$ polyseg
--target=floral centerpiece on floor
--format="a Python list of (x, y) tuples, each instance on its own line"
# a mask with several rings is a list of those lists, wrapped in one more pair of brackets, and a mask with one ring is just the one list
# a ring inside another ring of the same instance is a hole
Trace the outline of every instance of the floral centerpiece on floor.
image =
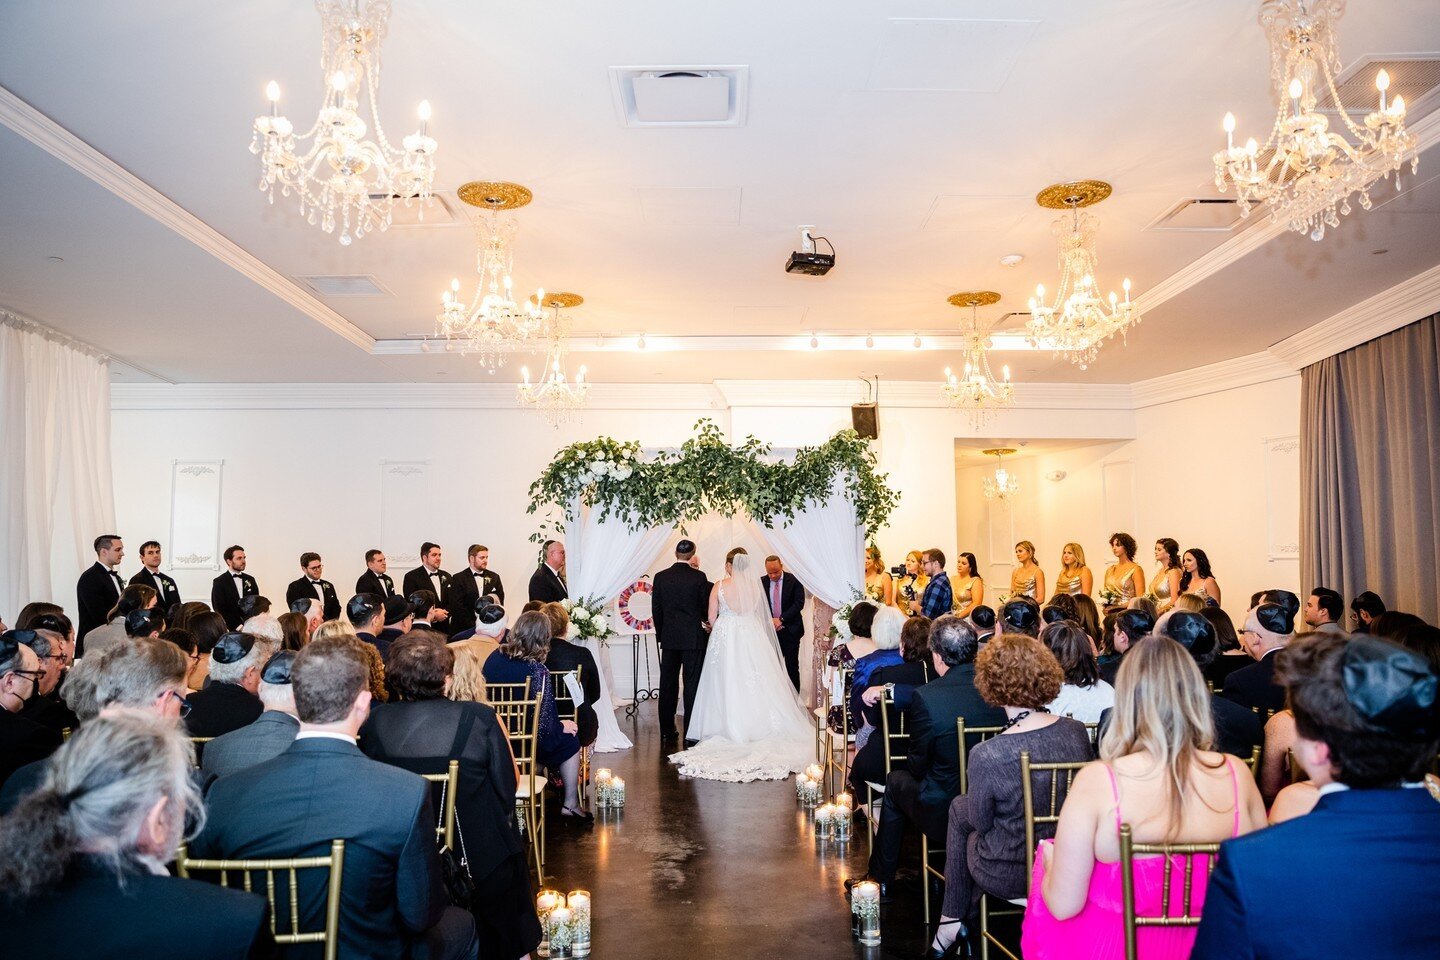
[(609, 638), (616, 636), (618, 631), (613, 630), (603, 612), (603, 606), (598, 600), (583, 597), (576, 600), (566, 599), (560, 601), (570, 618), (566, 639), (572, 641), (590, 639), (594, 640), (602, 646), (608, 647)]

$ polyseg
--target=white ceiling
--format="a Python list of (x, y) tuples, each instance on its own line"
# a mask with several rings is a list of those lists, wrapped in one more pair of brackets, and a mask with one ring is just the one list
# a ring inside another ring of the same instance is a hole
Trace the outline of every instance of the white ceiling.
[[(1053, 212), (1035, 207), (1033, 194), (1053, 181), (1094, 176), (1114, 183), (1115, 195), (1099, 207), (1102, 284), (1151, 291), (1235, 236), (1145, 229), (1182, 197), (1214, 195), (1209, 156), (1220, 145), (1219, 116), (1234, 109), (1247, 136), (1270, 117), (1267, 54), (1252, 0), (962, 0), (581, 4), (477, 4), (470, 0), (396, 0), (384, 56), (382, 117), (393, 137), (409, 129), (417, 100), (432, 100), (441, 190), (478, 178), (518, 180), (535, 190), (535, 202), (518, 213), (517, 284), (584, 293), (575, 331), (614, 337), (945, 332), (961, 315), (944, 300), (955, 289), (998, 289), (1005, 298), (990, 316), (1020, 309), (1036, 281), (1054, 286)], [(0, 85), (284, 277), (369, 274), (387, 294), (320, 301), (377, 341), (430, 332), (440, 292), (473, 264), (472, 237), (464, 225), (395, 229), (344, 247), (256, 191), (257, 161), (245, 148), (266, 80), (280, 80), (288, 114), (307, 125), (318, 99), (318, 14), (297, 0), (204, 4), (157, 0), (9, 0), (0, 7)], [(89, 342), (159, 378), (178, 381), (489, 380), (471, 360), (440, 354), (375, 356), (18, 135), (0, 130), (0, 303)], [(1321, 244), (1286, 234), (1155, 305), (1125, 347), (1109, 346), (1088, 372), (1040, 353), (1005, 353), (1019, 380), (1128, 383), (1257, 351), (1440, 262), (1440, 150), (1430, 150), (1406, 191), (1374, 212), (1353, 214)], [(941, 351), (784, 352), (723, 349), (699, 352), (585, 355), (593, 380), (620, 382), (849, 377), (860, 372), (927, 380), (955, 358)], [(750, 69), (746, 125), (721, 128), (627, 129), (611, 101), (610, 66), (744, 64)], [(1339, 30), (1343, 57), (1440, 51), (1434, 0), (1372, 0), (1352, 5)], [(800, 223), (813, 224), (838, 247), (838, 267), (824, 279), (782, 273)], [(1012, 270), (997, 261), (1011, 252), (1027, 258)], [(514, 379), (517, 361), (495, 379)]]

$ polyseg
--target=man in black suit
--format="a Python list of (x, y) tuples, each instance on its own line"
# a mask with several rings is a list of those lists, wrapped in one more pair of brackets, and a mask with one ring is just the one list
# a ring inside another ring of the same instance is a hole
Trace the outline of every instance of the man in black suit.
[(434, 543), (428, 542), (421, 545), (421, 565), (407, 573), (403, 580), (403, 593), (411, 599), (417, 591), (428, 590), (436, 596), (436, 606), (429, 613), (429, 622), (433, 624), (448, 624), (449, 611), (455, 601), (451, 576), (441, 568), (442, 554), (440, 546)]
[(62, 738), (59, 730), (47, 727), (33, 720), (20, 716), (20, 711), (35, 694), (45, 673), (35, 652), (30, 645), (34, 640), (33, 631), (8, 631), (0, 636), (0, 786), (14, 772), (21, 767), (47, 757), (60, 747)]
[(377, 646), (382, 652), (382, 657), (387, 654), (389, 645), (409, 631), (413, 620), (413, 607), (405, 596), (393, 595), (384, 600), (384, 626), (377, 638)]
[(129, 579), (129, 585), (147, 585), (157, 592), (157, 604), (162, 611), (169, 612), (173, 606), (182, 602), (174, 579), (159, 570), (163, 559), (161, 545), (155, 540), (143, 542), (140, 549), (143, 568)]
[(245, 619), (240, 610), (239, 601), (241, 597), (260, 595), (255, 578), (244, 572), (246, 568), (246, 556), (243, 546), (233, 545), (226, 548), (223, 555), (227, 568), (212, 581), (211, 606), (215, 612), (220, 613), (231, 630), (238, 629)]
[(779, 556), (771, 555), (765, 560), (766, 576), (761, 579), (761, 584), (769, 603), (779, 643), (790, 679), (796, 690), (800, 690), (799, 651), (804, 632), (803, 613), (806, 591), (794, 575), (784, 571)]
[(82, 573), (77, 582), (77, 601), (78, 621), (76, 625), (77, 657), (83, 655), (83, 638), (92, 630), (106, 623), (107, 614), (115, 605), (125, 585), (119, 574), (115, 570), (124, 555), (124, 545), (118, 534), (106, 534), (96, 538), (93, 545), (97, 558), (96, 563)]
[(543, 561), (532, 575), (529, 585), (529, 601), (558, 602), (568, 598), (568, 587), (565, 580), (565, 567), (566, 557), (564, 544), (555, 540), (546, 540), (543, 546)]
[(708, 640), (707, 623), (711, 584), (705, 574), (691, 563), (696, 557), (695, 543), (683, 538), (676, 546), (676, 563), (654, 575), (652, 596), (652, 613), (660, 654), (659, 702), (658, 707), (662, 741), (676, 738), (675, 718), (681, 675), (683, 670), (685, 727), (687, 731), (704, 662)]
[[(474, 921), (469, 912), (450, 906), (443, 886), (435, 836), (436, 819), (428, 784), (416, 774), (365, 757), (355, 740), (370, 710), (369, 668), (354, 638), (334, 637), (311, 642), (295, 660), (292, 681), (300, 727), (294, 743), (280, 756), (216, 780), (208, 795), (209, 820), (203, 833), (192, 842), (191, 853), (202, 858), (272, 858), (326, 856), (334, 839), (346, 840), (339, 926), (340, 955), (402, 960), (422, 941), (430, 960), (475, 957), (478, 949)], [(299, 910), (303, 925), (313, 930), (324, 921), (324, 879), (309, 871), (299, 879)]]
[(473, 544), (468, 549), (468, 566), (452, 578), (451, 585), (454, 597), (454, 607), (448, 608), (450, 616), (447, 625), (452, 634), (473, 630), (475, 623), (475, 612), (478, 599), (487, 596), (493, 597), (496, 603), (503, 606), (503, 588), (499, 576), (488, 569), (489, 550), (485, 545)]
[(1275, 654), (1286, 646), (1294, 634), (1294, 611), (1284, 603), (1263, 603), (1248, 613), (1241, 637), (1242, 644), (1257, 662), (1233, 672), (1225, 678), (1222, 696), (1248, 708), (1258, 708), (1272, 712), (1283, 709), (1285, 704), (1284, 689), (1275, 682)]
[[(1245, 759), (1250, 757), (1255, 747), (1262, 746), (1264, 741), (1264, 726), (1258, 715), (1244, 706), (1212, 693), (1210, 698), (1216, 731), (1215, 749)], [(1197, 613), (1186, 611), (1175, 611), (1170, 614), (1164, 625), (1164, 634), (1186, 648), (1203, 672), (1216, 655), (1217, 638), (1213, 625), (1204, 617)]]
[(959, 751), (956, 719), (964, 716), (967, 727), (998, 726), (1006, 721), (1004, 710), (986, 703), (974, 686), (974, 659), (978, 651), (978, 639), (972, 626), (964, 619), (948, 614), (936, 619), (930, 630), (930, 646), (937, 679), (915, 689), (907, 711), (910, 736), (907, 769), (893, 770), (887, 778), (874, 850), (870, 860), (870, 877), (882, 883), (882, 896), (888, 896), (888, 887), (895, 877), (907, 822), (917, 825), (935, 845), (945, 844), (950, 803), (959, 792)]
[(370, 593), (379, 595), (382, 600), (396, 594), (393, 580), (387, 575), (388, 560), (380, 549), (371, 549), (366, 551), (365, 558), (367, 570), (356, 581), (355, 594)]
[(374, 646), (380, 653), (383, 661), (388, 661), (390, 639), (381, 640), (385, 621), (385, 603), (377, 594), (361, 593), (351, 598), (346, 607), (346, 617), (360, 639)]
[(1099, 665), (1100, 678), (1113, 686), (1125, 653), (1135, 644), (1151, 634), (1154, 627), (1154, 619), (1147, 611), (1126, 609), (1115, 621), (1111, 638), (1111, 647), (1120, 656)]
[(322, 578), (323, 570), (323, 562), (321, 556), (314, 552), (305, 552), (299, 557), (303, 573), (302, 577), (288, 584), (286, 595), (287, 607), (300, 598), (318, 600), (323, 606), (322, 616), (324, 621), (339, 619), (340, 613), (340, 603), (333, 584), (329, 581)]
[(262, 667), (258, 695), (265, 711), (254, 722), (219, 737), (205, 745), (201, 755), (201, 778), (207, 785), (218, 778), (258, 764), (281, 754), (290, 746), (299, 730), (291, 679), (296, 652), (286, 650), (273, 654)]
[(408, 633), (418, 630), (423, 630), (436, 635), (443, 643), (447, 638), (444, 630), (435, 624), (435, 613), (440, 612), (436, 596), (428, 588), (416, 591), (407, 597), (413, 612)]
[(265, 640), (244, 633), (227, 633), (218, 640), (211, 652), (209, 685), (189, 695), (190, 712), (185, 721), (191, 737), (218, 737), (252, 723), (262, 714), (264, 708), (258, 697), (261, 669), (269, 654), (269, 644)]

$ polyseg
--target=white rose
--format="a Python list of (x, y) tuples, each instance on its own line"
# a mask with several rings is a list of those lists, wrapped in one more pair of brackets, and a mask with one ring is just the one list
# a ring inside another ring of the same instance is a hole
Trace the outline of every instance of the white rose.
[(567, 611), (570, 611), (574, 606), (574, 602), (567, 598), (560, 601), (561, 606)]
[(630, 466), (622, 464), (615, 469), (614, 473), (618, 480), (624, 480), (631, 476), (633, 471)]
[(602, 476), (609, 472), (609, 463), (603, 459), (597, 459), (590, 464), (591, 470), (597, 475)]
[(609, 632), (608, 623), (604, 615), (598, 613), (593, 615), (590, 622), (592, 627), (597, 635), (604, 636)]
[(590, 615), (586, 609), (582, 606), (576, 606), (570, 610), (570, 614), (573, 620), (577, 621), (584, 621), (589, 619)]
[(577, 625), (573, 622), (568, 625), (566, 633), (566, 640), (574, 640), (580, 637), (580, 631)]

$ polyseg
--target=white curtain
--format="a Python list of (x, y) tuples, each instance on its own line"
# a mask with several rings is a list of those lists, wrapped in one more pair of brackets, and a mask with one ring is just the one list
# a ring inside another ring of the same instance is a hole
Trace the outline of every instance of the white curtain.
[[(601, 511), (584, 508), (577, 499), (568, 506), (565, 523), (567, 591), (572, 600), (591, 600), (603, 605), (617, 598), (623, 589), (648, 571), (674, 531), (673, 525), (632, 530), (624, 517), (613, 513), (602, 521)], [(600, 703), (595, 705), (599, 723), (595, 751), (603, 753), (629, 748), (632, 744), (619, 728), (615, 715), (608, 651), (592, 640), (581, 641), (591, 652), (600, 668)]]
[(13, 313), (0, 309), (0, 546), (6, 561), (0, 565), (0, 614), (12, 618), (27, 601), (48, 600), (75, 612), (75, 583), (79, 575), (94, 560), (91, 542), (100, 533), (116, 533), (110, 455), (110, 379), (107, 358), (86, 347)]
[(832, 483), (829, 497), (823, 501), (810, 501), (790, 519), (777, 518), (769, 525), (755, 525), (772, 550), (813, 596), (834, 609), (838, 609), (850, 601), (864, 586), (863, 556), (865, 545), (865, 531), (858, 518), (854, 502), (845, 494), (846, 478), (838, 476)]

